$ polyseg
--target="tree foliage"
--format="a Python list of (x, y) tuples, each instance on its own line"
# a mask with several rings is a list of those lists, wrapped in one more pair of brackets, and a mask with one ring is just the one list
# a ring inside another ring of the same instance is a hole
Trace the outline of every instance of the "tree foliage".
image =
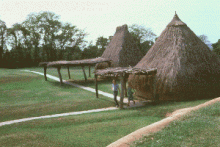
[(100, 57), (103, 53), (107, 46), (110, 40), (109, 39), (102, 36), (101, 36), (97, 38), (96, 41), (95, 45), (94, 46), (91, 42), (82, 52), (82, 59), (86, 59)]
[[(23, 67), (37, 66), (39, 62), (43, 62), (61, 60), (70, 60), (85, 59), (99, 57), (102, 55), (107, 46), (110, 41), (111, 40), (102, 36), (98, 37), (94, 46), (91, 42), (88, 46), (87, 43), (84, 39), (87, 34), (85, 31), (80, 29), (73, 25), (69, 23), (64, 23), (60, 21), (60, 16), (52, 12), (44, 11), (45, 12), (32, 13), (27, 16), (26, 20), (20, 23), (16, 23), (9, 28), (7, 28), (4, 21), (0, 20), (0, 67), (14, 68)], [(149, 27), (148, 28), (135, 24), (131, 26), (130, 25), (129, 30), (139, 46), (144, 55), (152, 45), (154, 40), (156, 36)]]
[(3, 55), (6, 42), (6, 37), (7, 29), (6, 25), (4, 21), (0, 20), (0, 65), (2, 65), (3, 59)]
[(209, 41), (207, 36), (203, 34), (204, 35), (200, 35), (197, 37), (201, 39), (201, 42), (202, 40), (205, 44), (209, 44), (211, 42)]
[(218, 55), (220, 56), (220, 38), (216, 43), (212, 44), (213, 49), (213, 53), (214, 52)]
[[(12, 27), (7, 29), (5, 23), (2, 21), (0, 21), (0, 34), (1, 38), (0, 53), (0, 62), (3, 54), (4, 60), (4, 64), (2, 64), (2, 67), (9, 67), (13, 68), (17, 67), (34, 66), (38, 65), (42, 61), (70, 60), (77, 59), (81, 58), (81, 48), (85, 43), (84, 37), (87, 35), (83, 30), (81, 30), (69, 23), (62, 23), (60, 20), (60, 16), (56, 15), (55, 13), (46, 11), (46, 12), (33, 13), (29, 14), (24, 22), (14, 24)], [(5, 53), (3, 53), (3, 47), (6, 41), (9, 48), (9, 50), (5, 49)]]
[(98, 49), (98, 51), (97, 56), (101, 56), (104, 51), (106, 48), (110, 40), (102, 36), (100, 37), (98, 37), (96, 41), (96, 46)]
[(150, 28), (146, 28), (145, 26), (137, 25), (138, 24), (134, 24), (130, 26), (129, 27), (129, 31), (132, 35), (136, 41), (136, 42), (144, 55), (147, 53), (147, 52), (151, 47), (154, 43), (155, 37), (156, 39), (156, 36)]

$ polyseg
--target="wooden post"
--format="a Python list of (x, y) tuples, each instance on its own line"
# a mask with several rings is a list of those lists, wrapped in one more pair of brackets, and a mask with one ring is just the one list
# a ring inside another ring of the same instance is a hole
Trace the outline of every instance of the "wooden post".
[(87, 81), (87, 79), (85, 71), (84, 66), (82, 66), (83, 71), (85, 80), (86, 83)]
[(111, 62), (109, 62), (111, 61), (107, 62), (109, 67), (111, 67)]
[(63, 81), (62, 80), (61, 71), (60, 73), (61, 66), (58, 66), (57, 69), (60, 80), (60, 85), (62, 85)]
[(124, 81), (124, 89), (125, 91), (124, 96), (127, 97), (127, 89), (126, 84), (127, 80), (125, 79), (124, 78), (125, 83)]
[(125, 82), (123, 74), (121, 74), (120, 81), (121, 85), (121, 89), (120, 100), (119, 105), (120, 109), (123, 109), (123, 105), (124, 93), (124, 88)]
[(97, 75), (95, 73), (95, 84), (96, 94), (96, 98), (98, 98), (98, 88)]
[(70, 73), (69, 66), (67, 66), (69, 79), (71, 79)]
[(155, 102), (158, 102), (159, 101), (159, 97), (156, 96), (156, 81), (157, 83), (156, 79), (156, 75), (157, 74), (153, 75), (153, 93), (152, 91), (153, 95), (153, 98)]
[(46, 70), (47, 72), (47, 65), (45, 65), (44, 68), (44, 73), (45, 81), (47, 81)]
[(89, 66), (89, 77), (91, 77), (90, 64)]

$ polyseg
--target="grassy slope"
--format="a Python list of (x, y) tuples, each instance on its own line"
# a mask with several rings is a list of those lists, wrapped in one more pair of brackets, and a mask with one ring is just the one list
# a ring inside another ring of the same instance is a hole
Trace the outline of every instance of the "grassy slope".
[(101, 146), (105, 146), (130, 133), (140, 128), (160, 120), (165, 117), (166, 113), (169, 113), (177, 109), (197, 105), (206, 101), (202, 101), (182, 102), (165, 103), (157, 105), (150, 105), (150, 104), (145, 107), (139, 108), (135, 108), (124, 110), (119, 110), (81, 115), (39, 120), (32, 121), (0, 127), (0, 140), (1, 144), (9, 146), (75, 146), (95, 146), (93, 147)]
[[(4, 146), (105, 146), (130, 133), (140, 128), (160, 120), (165, 117), (166, 113), (169, 113), (177, 109), (193, 106), (203, 103), (208, 100), (198, 100), (200, 101), (176, 102), (168, 102), (154, 106), (149, 104), (145, 107), (125, 110), (120, 110), (81, 115), (39, 120), (32, 121), (0, 127), (0, 144)], [(55, 82), (51, 80), (45, 82), (43, 77), (35, 74), (23, 72), (16, 70), (11, 70), (1, 69), (0, 74), (0, 85), (1, 97), (0, 110), (1, 120), (9, 120), (23, 117), (57, 113), (90, 109), (93, 108), (104, 107), (114, 105), (113, 100), (103, 97), (97, 101), (94, 94), (80, 89), (67, 86), (59, 87), (59, 82)], [(109, 85), (108, 82), (102, 82), (99, 87), (104, 89), (109, 89)], [(83, 79), (83, 76), (75, 72), (71, 72), (77, 77)], [(49, 74), (56, 76), (56, 70), (51, 70)], [(35, 68), (42, 72), (40, 68)]]
[(50, 114), (67, 112), (74, 111), (79, 111), (100, 108), (114, 106), (114, 102), (110, 99), (102, 96), (98, 99), (96, 98), (94, 93), (90, 92), (77, 88), (71, 86), (65, 85), (60, 86), (58, 82), (51, 80), (45, 83), (43, 76), (32, 73), (25, 72), (15, 69), (0, 69), (0, 91), (1, 95), (0, 104), (0, 122), (16, 119), (34, 116), (46, 115)]
[(186, 146), (207, 147), (215, 147), (220, 146), (220, 113), (219, 109), (220, 107), (220, 103), (218, 102), (212, 105), (193, 112), (187, 115), (181, 119), (173, 122), (167, 127), (164, 129), (154, 134), (143, 137), (140, 141), (135, 142), (134, 146), (143, 147), (149, 147), (153, 146), (157, 147), (166, 146), (174, 146), (172, 147), (181, 146)]

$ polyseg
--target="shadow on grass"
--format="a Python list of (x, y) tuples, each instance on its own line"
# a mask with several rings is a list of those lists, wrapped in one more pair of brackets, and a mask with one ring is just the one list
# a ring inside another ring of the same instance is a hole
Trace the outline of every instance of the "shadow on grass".
[(76, 88), (76, 87), (63, 83), (64, 84), (60, 84), (60, 82), (54, 81), (46, 81), (49, 82), (51, 85), (65, 89), (69, 89)]
[[(88, 81), (82, 80), (75, 80), (71, 79), (67, 80), (66, 81), (74, 83), (80, 85), (88, 87), (91, 87), (95, 86), (95, 80), (94, 78), (90, 78), (88, 79), (86, 80)], [(52, 85), (57, 86), (64, 88), (68, 88), (75, 87), (67, 84), (62, 83), (64, 84), (60, 85), (60, 82), (56, 81), (52, 81), (48, 80), (47, 82), (51, 83)], [(112, 79), (98, 79), (98, 84), (110, 84), (112, 83)]]
[[(71, 79), (67, 81), (74, 83), (85, 86), (89, 86), (87, 87), (91, 86), (95, 86), (95, 79), (93, 78), (89, 79), (87, 79), (86, 83), (85, 80), (71, 80)], [(104, 79), (99, 79), (97, 80), (98, 84), (111, 84), (112, 83), (112, 79), (111, 78), (108, 78)]]

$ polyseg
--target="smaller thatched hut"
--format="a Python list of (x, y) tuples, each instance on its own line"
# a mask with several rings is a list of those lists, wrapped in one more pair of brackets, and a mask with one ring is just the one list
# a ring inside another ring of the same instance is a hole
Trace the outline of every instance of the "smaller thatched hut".
[[(156, 79), (157, 79), (156, 86), (156, 93), (160, 100), (173, 100), (194, 99), (198, 99), (210, 97), (220, 96), (220, 92), (219, 88), (220, 84), (220, 61), (218, 57), (209, 49), (207, 45), (203, 43), (185, 23), (180, 20), (176, 13), (172, 20), (161, 34), (154, 44), (148, 52), (143, 58), (134, 68), (156, 68), (157, 72)], [(133, 84), (133, 88), (137, 89), (136, 95), (148, 99), (149, 84), (146, 84), (150, 79), (144, 76), (136, 77), (138, 76), (130, 76), (129, 79)]]
[[(103, 53), (101, 57), (104, 58), (106, 58), (112, 60), (111, 68), (112, 67), (123, 67), (134, 66), (140, 61), (143, 56), (132, 35), (129, 33), (127, 24), (116, 28), (116, 31), (114, 35), (111, 39), (111, 40), (106, 49)], [(108, 67), (108, 65), (104, 63), (100, 63), (96, 65), (97, 70), (98, 69), (103, 69), (107, 67)]]

